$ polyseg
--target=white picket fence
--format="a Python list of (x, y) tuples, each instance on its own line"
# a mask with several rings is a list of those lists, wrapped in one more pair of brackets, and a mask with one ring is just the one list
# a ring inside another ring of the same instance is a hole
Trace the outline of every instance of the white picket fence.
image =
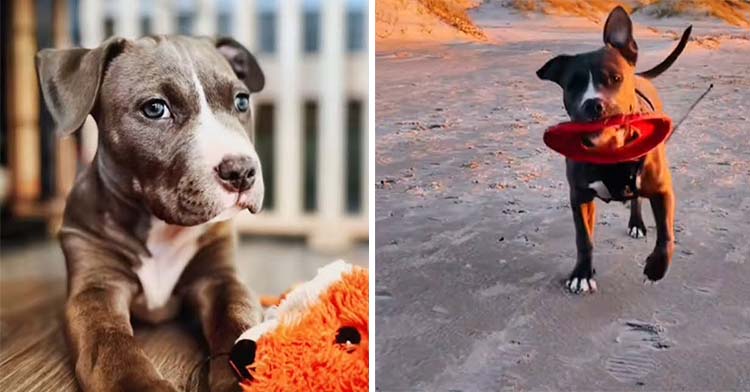
[[(275, 105), (274, 154), (274, 209), (255, 216), (245, 213), (235, 219), (240, 232), (268, 235), (305, 236), (313, 247), (322, 250), (340, 250), (355, 241), (368, 238), (368, 136), (368, 70), (367, 51), (347, 52), (345, 46), (346, 0), (320, 0), (320, 51), (306, 54), (302, 48), (303, 0), (281, 0), (277, 2), (276, 51), (272, 54), (259, 54), (258, 19), (258, 4), (252, 0), (234, 0), (230, 14), (232, 30), (230, 34), (256, 55), (266, 75), (266, 88), (254, 98), (255, 102), (271, 102)], [(346, 106), (348, 98), (362, 101), (361, 174), (361, 209), (355, 214), (347, 213), (345, 203), (345, 176), (347, 163), (345, 158)], [(317, 211), (306, 213), (303, 208), (303, 147), (304, 139), (302, 115), (303, 104), (308, 99), (317, 100), (319, 111), (317, 165)], [(79, 18), (82, 47), (96, 47), (105, 39), (105, 4), (99, 0), (79, 0)], [(114, 34), (128, 38), (135, 38), (141, 35), (139, 0), (118, 1), (113, 17)], [(156, 0), (152, 6), (152, 34), (169, 34), (177, 32), (177, 4), (172, 0)], [(196, 9), (193, 35), (217, 35), (217, 6), (213, 0), (195, 0)], [(83, 157), (90, 159), (96, 147), (96, 127), (89, 121), (83, 132)]]

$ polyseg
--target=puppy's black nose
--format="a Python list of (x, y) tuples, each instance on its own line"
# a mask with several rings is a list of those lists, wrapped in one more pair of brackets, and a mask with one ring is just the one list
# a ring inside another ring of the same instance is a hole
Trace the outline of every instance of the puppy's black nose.
[(248, 156), (227, 156), (222, 161), (215, 169), (224, 187), (231, 191), (243, 192), (251, 188), (255, 181), (257, 166), (254, 160)]
[(584, 106), (583, 108), (586, 115), (592, 120), (597, 120), (603, 117), (605, 108), (604, 103), (601, 99), (597, 98), (588, 99), (584, 102)]

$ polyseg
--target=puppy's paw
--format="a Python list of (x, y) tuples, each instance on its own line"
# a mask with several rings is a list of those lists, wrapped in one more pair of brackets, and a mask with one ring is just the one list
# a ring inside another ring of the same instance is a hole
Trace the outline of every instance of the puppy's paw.
[(144, 390), (146, 390), (160, 392), (174, 392), (178, 391), (172, 384), (171, 382), (165, 380), (161, 380), (163, 381), (156, 385), (154, 389), (149, 388)]
[(596, 292), (598, 289), (597, 284), (595, 280), (590, 278), (573, 278), (566, 281), (565, 284), (566, 288), (572, 293), (577, 294), (586, 294)]
[(159, 379), (147, 380), (148, 379), (132, 380), (132, 379), (128, 382), (120, 383), (123, 391), (132, 392), (148, 391), (161, 392), (177, 392), (178, 390), (173, 386), (171, 382), (163, 379)]
[(647, 280), (654, 282), (660, 280), (665, 276), (669, 266), (671, 257), (671, 252), (664, 248), (658, 247), (647, 257), (645, 266), (643, 272)]
[(638, 239), (639, 238), (645, 238), (647, 231), (646, 227), (642, 219), (635, 219), (631, 218), (628, 224), (628, 233), (630, 237)]
[(646, 236), (646, 231), (645, 227), (641, 228), (636, 226), (631, 226), (633, 227), (629, 227), (628, 233), (630, 237), (637, 239), (640, 238), (645, 238)]
[(213, 377), (210, 382), (210, 392), (241, 392), (241, 388), (238, 381), (232, 377), (225, 379), (220, 379)]
[[(229, 361), (223, 356), (213, 359), (209, 371), (209, 388), (210, 392), (240, 392), (239, 379), (236, 366), (241, 368), (244, 372), (247, 372), (246, 368), (241, 365), (235, 365), (236, 357), (233, 359), (231, 353)], [(247, 376), (243, 376), (242, 378), (250, 377), (248, 372)], [(234, 353), (234, 349), (231, 351)]]

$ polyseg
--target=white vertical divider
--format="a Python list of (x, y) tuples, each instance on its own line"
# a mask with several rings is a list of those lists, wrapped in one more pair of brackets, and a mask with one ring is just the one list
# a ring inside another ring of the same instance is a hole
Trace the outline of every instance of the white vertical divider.
[(176, 33), (176, 26), (177, 10), (175, 2), (172, 0), (155, 0), (153, 3), (153, 14), (151, 22), (151, 29), (153, 34), (164, 35)]
[(320, 85), (320, 119), (318, 149), (318, 202), (323, 234), (328, 239), (320, 238), (325, 241), (346, 241), (340, 233), (332, 233), (336, 228), (336, 223), (344, 213), (345, 187), (345, 150), (344, 146), (345, 136), (345, 87), (344, 83), (346, 79), (344, 63), (345, 58), (344, 47), (345, 3), (341, 0), (328, 0), (320, 3), (321, 9), (321, 39), (320, 68), (321, 72)]
[[(99, 46), (104, 39), (104, 21), (103, 2), (99, 0), (81, 0), (79, 7), (79, 15), (81, 34), (81, 44), (83, 47), (92, 48)], [(95, 122), (91, 116), (88, 116), (81, 131), (81, 155), (80, 159), (87, 164), (92, 160), (96, 152), (98, 137), (98, 129)]]
[(233, 0), (232, 7), (232, 35), (235, 39), (246, 47), (251, 53), (256, 54), (257, 42), (258, 20), (257, 16), (256, 1), (252, 0)]
[(276, 113), (276, 129), (274, 133), (274, 153), (275, 165), (276, 203), (280, 217), (291, 219), (301, 216), (302, 195), (302, 122), (301, 109), (302, 103), (299, 85), (299, 78), (301, 59), (301, 29), (302, 23), (301, 4), (299, 0), (285, 0), (277, 2), (277, 30), (280, 77), (279, 84), (278, 109)]
[(140, 1), (136, 0), (132, 0), (128, 1), (117, 1), (114, 29), (114, 34), (121, 37), (129, 39), (134, 39), (140, 37), (140, 19), (139, 15), (140, 11)]
[(193, 33), (193, 35), (215, 37), (217, 30), (217, 14), (215, 0), (197, 0), (196, 17), (196, 21)]

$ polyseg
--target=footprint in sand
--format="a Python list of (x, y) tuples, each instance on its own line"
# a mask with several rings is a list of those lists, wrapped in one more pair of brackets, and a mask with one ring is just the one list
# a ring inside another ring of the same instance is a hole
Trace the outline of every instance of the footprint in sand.
[(619, 332), (615, 340), (617, 346), (613, 354), (605, 361), (605, 370), (613, 377), (622, 383), (633, 383), (641, 380), (659, 365), (653, 356), (654, 351), (667, 350), (674, 344), (665, 338), (665, 328), (657, 323), (651, 323), (634, 320), (620, 321)]
[(509, 370), (514, 366), (525, 365), (534, 360), (536, 353), (528, 342), (507, 338), (505, 330), (492, 334), (482, 341), (475, 345), (473, 350), (461, 365), (446, 372), (439, 378), (441, 385), (446, 388), (441, 390), (466, 392), (473, 391), (511, 391), (526, 390), (525, 380)]

